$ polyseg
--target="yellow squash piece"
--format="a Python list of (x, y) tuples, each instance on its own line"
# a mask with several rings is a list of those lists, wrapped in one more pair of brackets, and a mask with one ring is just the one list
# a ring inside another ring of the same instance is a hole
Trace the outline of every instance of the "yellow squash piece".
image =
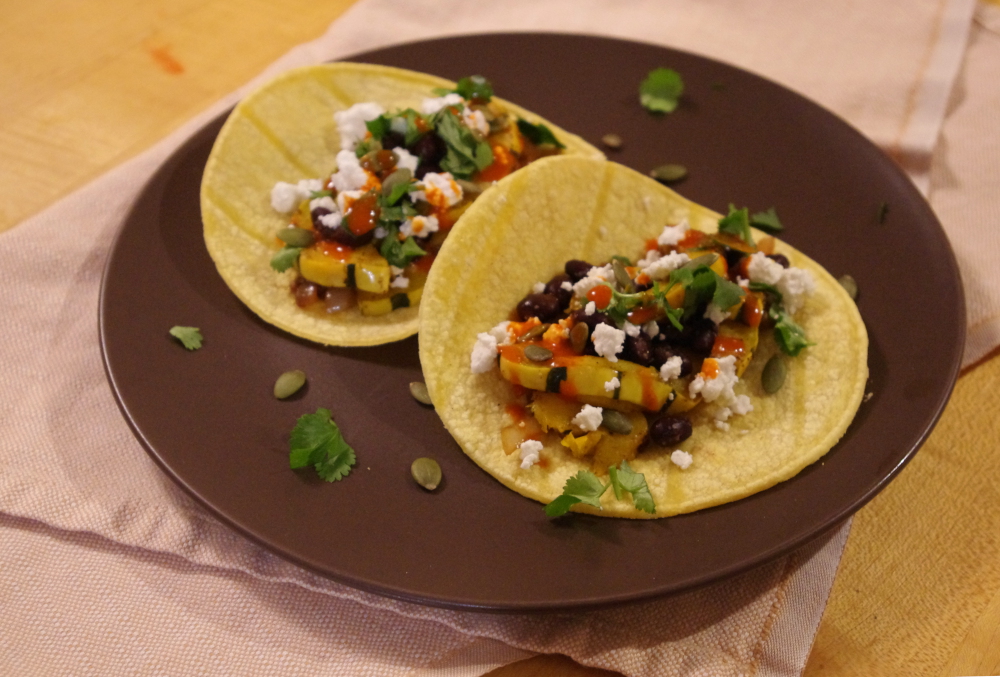
[(423, 290), (422, 286), (413, 289), (401, 290), (394, 290), (380, 294), (358, 291), (358, 305), (362, 314), (368, 316), (384, 315), (401, 308), (416, 307), (419, 303)]
[(321, 247), (310, 247), (302, 251), (299, 258), (299, 269), (302, 277), (314, 283), (328, 287), (347, 287), (373, 293), (382, 293), (389, 290), (390, 276), (390, 265), (371, 244), (337, 256), (325, 253)]

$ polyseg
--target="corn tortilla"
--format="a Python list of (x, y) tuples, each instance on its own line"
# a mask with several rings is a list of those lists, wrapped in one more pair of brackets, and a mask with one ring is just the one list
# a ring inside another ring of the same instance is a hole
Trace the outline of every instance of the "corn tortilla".
[[(575, 459), (556, 441), (547, 442), (542, 454), (548, 465), (521, 469), (518, 455), (503, 452), (499, 431), (511, 421), (504, 407), (515, 398), (513, 387), (494, 370), (481, 375), (470, 372), (470, 353), (478, 335), (504, 320), (535, 282), (549, 280), (571, 258), (598, 263), (618, 254), (637, 256), (648, 238), (656, 237), (664, 226), (686, 218), (692, 228), (714, 233), (720, 215), (689, 201), (655, 181), (613, 162), (582, 158), (548, 157), (501, 181), (470, 208), (442, 248), (428, 279), (421, 307), (420, 358), (428, 390), (441, 419), (467, 455), (503, 484), (527, 497), (546, 503), (560, 495), (567, 478), (591, 467), (588, 459)], [(731, 421), (731, 429), (723, 432), (692, 411), (693, 435), (674, 448), (646, 447), (629, 465), (644, 475), (656, 504), (655, 516), (635, 509), (628, 497), (618, 502), (610, 490), (602, 497), (603, 511), (578, 503), (572, 510), (628, 518), (663, 517), (702, 509), (743, 498), (792, 477), (828, 452), (845, 433), (862, 401), (867, 377), (868, 334), (854, 302), (831, 275), (801, 252), (779, 241), (774, 249), (813, 274), (818, 288), (794, 317), (814, 344), (786, 362), (789, 374), (777, 394), (767, 395), (759, 382), (764, 363), (779, 350), (769, 331), (762, 331), (760, 345), (735, 391), (750, 396), (754, 410)], [(692, 453), (695, 462), (683, 471), (668, 458), (676, 448)]]
[[(239, 299), (264, 320), (295, 335), (323, 344), (346, 346), (374, 345), (403, 339), (418, 331), (418, 308), (402, 308), (382, 316), (363, 316), (356, 308), (327, 316), (298, 309), (289, 288), (295, 274), (293, 270), (279, 274), (270, 267), (270, 259), (279, 248), (274, 234), (289, 221), (270, 207), (271, 188), (279, 181), (294, 183), (301, 179), (327, 176), (334, 169), (336, 153), (340, 150), (340, 138), (332, 115), (357, 103), (375, 101), (388, 110), (415, 107), (436, 88), (454, 89), (455, 84), (442, 78), (396, 68), (354, 63), (335, 63), (300, 68), (284, 73), (241, 101), (224, 124), (207, 161), (201, 188), (201, 206), (206, 246), (222, 278)], [(511, 103), (498, 99), (510, 112), (534, 124), (546, 124), (566, 146), (565, 152), (601, 157), (601, 153), (580, 138)]]

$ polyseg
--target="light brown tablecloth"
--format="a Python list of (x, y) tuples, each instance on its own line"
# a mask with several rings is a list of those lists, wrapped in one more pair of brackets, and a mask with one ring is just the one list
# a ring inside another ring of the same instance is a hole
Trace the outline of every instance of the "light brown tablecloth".
[[(160, 673), (475, 675), (537, 651), (566, 653), (580, 662), (630, 674), (797, 674), (802, 668), (828, 595), (847, 531), (747, 574), (692, 593), (623, 609), (539, 617), (493, 616), (444, 611), (374, 597), (318, 578), (257, 548), (212, 519), (174, 488), (148, 459), (117, 412), (101, 368), (95, 323), (99, 278), (111, 240), (137, 190), (174, 147), (238, 97), (237, 92), (142, 155), (0, 238), (0, 323), (7, 338), (0, 352), (3, 379), (0, 403), (0, 537), (5, 553), (0, 589), (5, 616), (0, 629), (0, 666), (8, 672), (69, 674)], [(939, 150), (933, 172), (931, 158), (965, 45), (973, 4), (968, 0), (913, 2), (902, 16), (894, 6), (847, 6), (775, 0), (766, 3), (526, 2), (486, 4), (365, 0), (334, 24), (325, 36), (288, 54), (265, 74), (401, 40), (480, 30), (563, 30), (629, 37), (700, 52), (765, 74), (827, 105), (898, 157), (918, 184), (958, 192), (954, 206), (939, 210), (963, 264), (966, 286), (983, 292), (970, 298), (970, 315), (983, 329), (976, 351), (995, 347), (996, 295), (982, 264), (983, 238), (992, 243), (980, 219), (997, 215), (996, 198), (985, 193), (967, 200), (965, 165)], [(948, 222), (972, 203), (977, 221)], [(955, 144), (965, 142), (975, 120), (954, 133)], [(393, 31), (372, 31), (392, 14)], [(962, 102), (953, 102), (953, 115), (963, 113)]]

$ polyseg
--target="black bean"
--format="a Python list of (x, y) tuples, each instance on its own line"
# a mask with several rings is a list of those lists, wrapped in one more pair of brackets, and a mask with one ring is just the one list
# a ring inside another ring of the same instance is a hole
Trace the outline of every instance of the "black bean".
[(581, 309), (574, 312), (573, 317), (575, 322), (584, 322), (587, 326), (592, 334), (598, 324), (606, 324), (618, 328), (608, 315), (599, 311), (595, 311), (592, 315), (587, 315), (585, 311)]
[(571, 260), (566, 263), (564, 268), (565, 272), (573, 282), (577, 282), (585, 277), (589, 271), (593, 266), (585, 261), (579, 260)]
[(384, 149), (392, 149), (400, 147), (405, 147), (405, 140), (403, 135), (396, 132), (389, 131), (382, 137), (381, 142)]
[(789, 268), (790, 264), (789, 259), (785, 256), (781, 254), (772, 254), (767, 256), (768, 258), (778, 263), (784, 268)]
[(734, 249), (726, 248), (724, 252), (724, 257), (727, 263), (728, 270), (734, 269), (745, 255), (744, 253)]
[(671, 358), (677, 356), (681, 357), (681, 371), (678, 377), (683, 377), (692, 373), (693, 367), (691, 359), (682, 352), (665, 343), (654, 343), (652, 350), (653, 364), (659, 368)]
[(692, 427), (689, 421), (682, 417), (665, 415), (655, 420), (651, 425), (649, 431), (650, 438), (658, 445), (667, 447), (676, 445), (690, 437), (692, 433)]
[(626, 360), (645, 366), (651, 366), (654, 360), (652, 350), (652, 345), (648, 336), (644, 333), (640, 333), (635, 336), (626, 336), (624, 346), (623, 355)]
[(711, 351), (717, 336), (717, 327), (711, 320), (703, 319), (696, 322), (693, 327), (690, 345), (692, 350), (697, 354), (707, 356)]
[(572, 290), (562, 289), (562, 283), (571, 281), (567, 274), (558, 274), (551, 279), (545, 286), (545, 293), (554, 295), (558, 298), (561, 310), (565, 310), (571, 301), (573, 294)]
[(430, 132), (422, 136), (411, 145), (408, 150), (414, 155), (418, 157), (421, 165), (437, 165), (444, 157), (447, 152), (447, 147), (444, 141), (436, 133)]
[(523, 299), (517, 306), (516, 311), (518, 316), (521, 321), (525, 321), (532, 317), (537, 317), (543, 322), (550, 322), (559, 319), (561, 312), (558, 298), (550, 294), (541, 293), (539, 294), (530, 294)]

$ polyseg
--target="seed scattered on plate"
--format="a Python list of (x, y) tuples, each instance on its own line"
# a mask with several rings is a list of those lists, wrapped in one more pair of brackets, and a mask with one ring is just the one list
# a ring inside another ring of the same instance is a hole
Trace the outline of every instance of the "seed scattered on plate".
[(852, 276), (848, 274), (845, 274), (838, 279), (838, 281), (852, 299), (856, 301), (858, 294), (858, 287), (856, 282)]
[(775, 354), (766, 363), (761, 375), (761, 383), (764, 390), (769, 394), (774, 394), (782, 387), (787, 375), (787, 367), (780, 355)]
[(541, 346), (533, 345), (529, 345), (524, 349), (524, 354), (530, 361), (537, 362), (542, 362), (550, 360), (553, 356), (553, 352)]
[(411, 382), (409, 385), (410, 392), (414, 399), (424, 405), (433, 406), (426, 384), (423, 382)]
[(650, 171), (649, 174), (652, 178), (662, 182), (673, 182), (681, 180), (687, 176), (687, 169), (683, 165), (675, 164), (664, 164)]
[(616, 410), (605, 408), (602, 413), (602, 424), (611, 432), (617, 434), (631, 434), (633, 427), (631, 421), (622, 413)]
[(432, 491), (438, 487), (442, 478), (442, 471), (439, 464), (433, 459), (426, 457), (422, 457), (413, 461), (411, 465), (411, 474), (414, 479), (420, 486), (429, 491)]
[(300, 370), (292, 370), (283, 373), (278, 378), (275, 383), (273, 391), (274, 395), (277, 399), (285, 399), (293, 395), (301, 389), (306, 381), (306, 376), (304, 371)]
[(613, 150), (619, 150), (623, 144), (622, 138), (618, 135), (613, 133), (610, 133), (603, 136), (601, 140), (606, 147)]

